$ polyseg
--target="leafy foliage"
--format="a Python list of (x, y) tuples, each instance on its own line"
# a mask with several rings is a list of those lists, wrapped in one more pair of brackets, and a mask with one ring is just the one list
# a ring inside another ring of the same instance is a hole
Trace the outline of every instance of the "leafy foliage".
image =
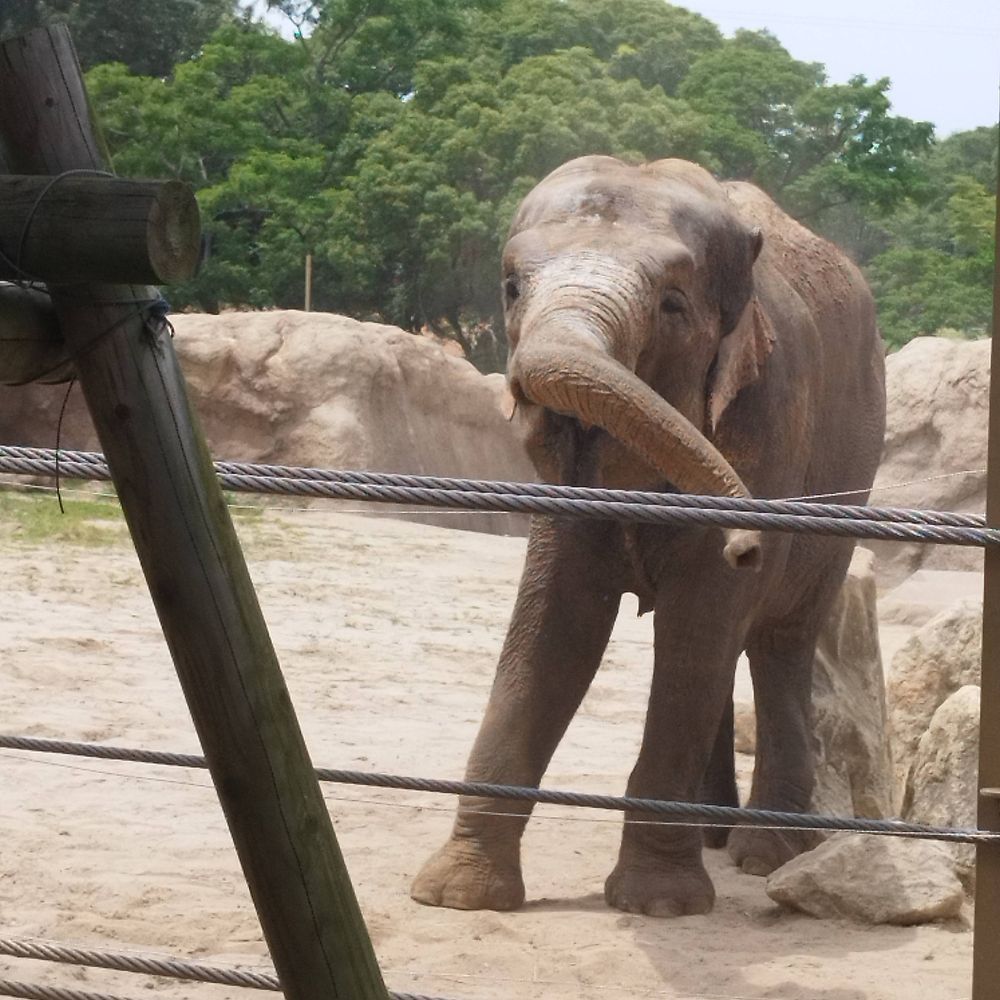
[[(868, 265), (892, 342), (945, 325), (973, 334), (983, 330), (990, 248), (991, 187), (996, 169), (996, 130), (982, 129), (933, 145), (933, 127), (891, 114), (888, 79), (829, 84), (821, 65), (797, 61), (767, 32), (741, 32), (726, 40), (709, 20), (659, 0), (269, 0), (296, 31), (290, 39), (233, 12), (230, 0), (156, 0), (166, 25), (176, 4), (193, 5), (206, 16), (176, 43), (170, 69), (137, 62), (130, 47), (126, 65), (100, 59), (87, 78), (120, 173), (183, 178), (197, 187), (211, 252), (199, 278), (171, 291), (176, 307), (293, 307), (301, 304), (304, 255), (313, 255), (315, 306), (451, 336), (484, 368), (499, 367), (505, 350), (496, 288), (499, 253), (509, 217), (521, 195), (559, 163), (582, 153), (608, 153), (632, 160), (671, 156), (691, 158), (724, 176), (750, 178), (814, 228), (842, 240)], [(14, 0), (24, 10), (68, 15), (69, 0)], [(94, 24), (101, 24), (110, 0), (93, 0)]]
[(970, 338), (992, 333), (992, 287), (995, 257), (996, 188), (998, 128), (981, 128), (949, 137), (933, 149), (926, 162), (927, 184), (886, 224), (889, 247), (870, 261), (868, 275), (880, 308), (880, 323), (889, 345), (900, 346), (914, 336), (950, 329)]
[(64, 21), (70, 26), (81, 63), (85, 69), (104, 62), (121, 61), (135, 72), (155, 76), (167, 76), (178, 62), (189, 59), (197, 54), (202, 44), (221, 23), (236, 13), (236, 0), (128, 0), (126, 13), (120, 0), (5, 0), (0, 15), (0, 38), (20, 34), (44, 24)]

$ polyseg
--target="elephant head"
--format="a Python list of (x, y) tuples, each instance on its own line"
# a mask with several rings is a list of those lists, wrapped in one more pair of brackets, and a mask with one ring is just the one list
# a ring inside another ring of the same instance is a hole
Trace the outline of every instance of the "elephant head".
[[(607, 157), (585, 157), (565, 164), (542, 181), (522, 202), (513, 221), (503, 257), (502, 292), (510, 349), (507, 375), (510, 391), (529, 424), (528, 445), (535, 464), (545, 476), (578, 482), (599, 477), (607, 484), (611, 466), (631, 469), (631, 485), (670, 484), (683, 492), (743, 497), (750, 495), (736, 471), (710, 440), (728, 406), (746, 384), (755, 380), (774, 339), (754, 294), (753, 265), (761, 246), (761, 233), (741, 222), (722, 189), (706, 171), (683, 161), (665, 160), (641, 168)], [(725, 556), (732, 566), (759, 568), (760, 540), (757, 532), (727, 530)]]

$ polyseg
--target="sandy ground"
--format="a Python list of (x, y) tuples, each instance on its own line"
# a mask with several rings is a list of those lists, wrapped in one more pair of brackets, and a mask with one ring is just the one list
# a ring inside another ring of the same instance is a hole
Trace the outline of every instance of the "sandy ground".
[[(326, 786), (325, 792), (389, 988), (456, 998), (523, 1000), (631, 997), (828, 1000), (959, 1000), (969, 996), (972, 936), (967, 923), (916, 928), (867, 928), (784, 912), (765, 896), (762, 880), (737, 873), (718, 853), (707, 858), (720, 897), (713, 914), (667, 921), (622, 914), (604, 906), (601, 885), (615, 858), (620, 821), (603, 814), (541, 808), (525, 836), (524, 863), (529, 902), (518, 913), (467, 913), (421, 907), (408, 899), (409, 880), (450, 829), (449, 798)], [(322, 511), (269, 513), (240, 523), (255, 582), (316, 764), (444, 777), (460, 776), (484, 704), (520, 569), (524, 541)], [(206, 773), (0, 751), (0, 935), (265, 968), (269, 961), (214, 793)], [(100, 547), (24, 544), (0, 523), (0, 731), (197, 753), (198, 744), (126, 534), (114, 525)], [(638, 747), (651, 664), (650, 624), (625, 605), (604, 666), (545, 779), (552, 786), (620, 792)], [(188, 984), (0, 958), (0, 977), (136, 996), (245, 998), (247, 990)]]

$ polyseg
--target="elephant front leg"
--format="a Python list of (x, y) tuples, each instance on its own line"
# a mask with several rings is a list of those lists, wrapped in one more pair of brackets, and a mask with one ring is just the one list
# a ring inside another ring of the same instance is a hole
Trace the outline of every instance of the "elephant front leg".
[[(569, 523), (547, 518), (534, 518), (526, 563), (486, 712), (468, 762), (466, 780), (536, 787), (596, 672), (610, 636), (620, 601), (620, 532), (614, 525)], [(520, 862), (520, 840), (532, 806), (503, 800), (462, 797), (451, 837), (424, 865), (413, 883), (410, 896), (420, 903), (464, 909), (512, 910), (523, 902), (524, 890)]]
[[(692, 604), (690, 594), (657, 603), (656, 660), (652, 688), (641, 752), (628, 784), (629, 796), (684, 801), (697, 801), (730, 695), (741, 640), (720, 627), (718, 610), (712, 617)], [(676, 916), (709, 912), (714, 902), (714, 888), (702, 861), (702, 833), (700, 828), (651, 823), (649, 814), (629, 814), (626, 818), (618, 862), (605, 884), (606, 901), (622, 910), (654, 916)]]

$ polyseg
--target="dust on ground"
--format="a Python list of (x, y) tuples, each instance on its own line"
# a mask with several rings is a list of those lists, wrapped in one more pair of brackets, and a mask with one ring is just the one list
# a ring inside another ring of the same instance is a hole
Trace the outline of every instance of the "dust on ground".
[[(768, 900), (761, 879), (737, 873), (722, 854), (707, 852), (719, 899), (711, 915), (661, 921), (606, 908), (601, 887), (615, 860), (621, 821), (604, 813), (539, 807), (523, 842), (528, 903), (518, 913), (471, 913), (421, 907), (407, 898), (410, 879), (449, 832), (453, 799), (328, 785), (324, 790), (389, 989), (473, 1000), (610, 1000), (616, 996), (727, 1000), (960, 1000), (970, 994), (972, 936), (967, 922), (916, 928), (863, 927), (785, 912)], [(313, 759), (320, 766), (459, 778), (484, 706), (520, 571), (525, 541), (323, 510), (269, 511), (237, 519), (255, 583)], [(0, 935), (267, 969), (268, 955), (207, 773), (0, 751), (3, 864), (0, 874)], [(197, 741), (127, 534), (119, 522), (94, 521), (95, 539), (38, 538), (0, 518), (0, 667), (3, 732), (198, 753)], [(601, 672), (548, 771), (547, 785), (621, 793), (638, 748), (651, 667), (651, 626), (626, 601)], [(247, 991), (0, 958), (0, 977), (129, 995), (245, 1000)]]

